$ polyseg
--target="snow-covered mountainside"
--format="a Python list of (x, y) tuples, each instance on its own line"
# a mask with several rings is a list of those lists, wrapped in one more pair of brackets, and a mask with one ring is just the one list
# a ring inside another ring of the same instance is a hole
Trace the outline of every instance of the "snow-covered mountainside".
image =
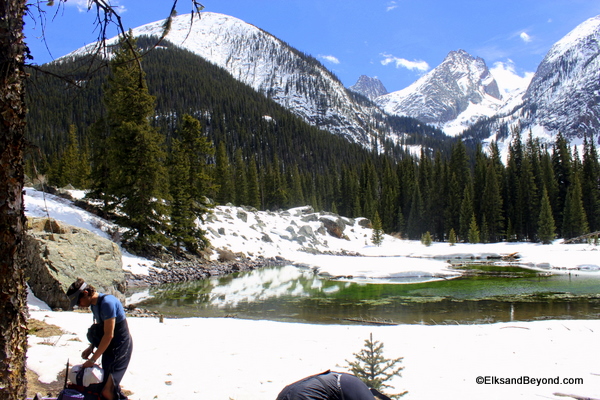
[(450, 52), (441, 64), (408, 87), (402, 90), (378, 97), (376, 101), (385, 111), (391, 114), (408, 116), (416, 118), (424, 122), (443, 127), (447, 122), (462, 121), (466, 126), (482, 116), (488, 116), (494, 113), (502, 104), (502, 98), (496, 82), (487, 67), (483, 59), (474, 57), (463, 50)]
[(509, 116), (514, 120), (518, 119), (523, 129), (531, 129), (538, 132), (542, 131), (552, 134), (560, 131), (572, 139), (598, 133), (600, 126), (600, 15), (582, 23), (555, 44), (546, 55), (537, 70), (523, 98), (523, 105)]
[[(313, 125), (345, 137), (350, 141), (369, 146), (373, 132), (372, 126), (384, 118), (383, 112), (372, 104), (366, 104), (352, 98), (343, 84), (315, 59), (301, 53), (270, 34), (252, 25), (233, 17), (215, 13), (203, 12), (200, 19), (191, 20), (190, 15), (179, 15), (173, 19), (171, 29), (166, 39), (175, 45), (188, 50), (225, 69), (235, 78), (267, 96)], [(158, 21), (133, 29), (134, 36), (161, 36), (164, 21)], [(66, 56), (89, 53), (93, 48), (93, 43)], [(116, 37), (107, 42), (111, 44), (116, 43)]]
[(369, 77), (365, 75), (361, 75), (355, 85), (349, 87), (349, 89), (353, 91), (363, 95), (372, 100), (374, 100), (378, 97), (387, 94), (388, 92), (382, 82), (377, 78)]

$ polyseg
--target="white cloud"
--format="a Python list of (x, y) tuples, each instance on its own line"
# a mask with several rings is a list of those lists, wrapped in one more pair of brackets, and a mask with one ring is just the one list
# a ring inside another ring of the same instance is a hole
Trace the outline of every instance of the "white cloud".
[(512, 60), (509, 59), (505, 62), (495, 62), (493, 66), (490, 70), (496, 81), (497, 82), (502, 95), (508, 95), (515, 91), (525, 89), (529, 84), (535, 72), (525, 72), (523, 76), (520, 76), (516, 71), (516, 66)]
[(416, 70), (424, 72), (429, 70), (429, 66), (427, 62), (420, 60), (411, 61), (403, 58), (395, 57), (390, 54), (381, 54), (385, 58), (381, 62), (382, 65), (395, 64), (396, 68), (405, 68), (411, 70)]
[(396, 1), (389, 1), (386, 8), (386, 12), (388, 12), (398, 7), (398, 5)]
[[(76, 6), (79, 12), (86, 12), (90, 10), (91, 6), (89, 0), (70, 0), (63, 3), (66, 6)], [(119, 5), (120, 1), (116, 0), (111, 2), (111, 6), (115, 9), (115, 11), (121, 14), (127, 11), (124, 5)]]
[(330, 63), (336, 64), (340, 64), (340, 62), (338, 58), (334, 56), (330, 55), (319, 55), (319, 59), (320, 58)]
[(525, 32), (521, 32), (519, 35), (520, 38), (526, 43), (527, 43), (531, 42), (532, 38), (530, 35)]

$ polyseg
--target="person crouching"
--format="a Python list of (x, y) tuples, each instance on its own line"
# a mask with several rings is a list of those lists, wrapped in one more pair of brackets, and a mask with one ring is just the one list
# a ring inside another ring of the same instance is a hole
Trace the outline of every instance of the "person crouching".
[(90, 307), (94, 318), (95, 324), (99, 324), (99, 337), (97, 341), (91, 339), (91, 343), (82, 353), (82, 358), (86, 360), (82, 367), (86, 368), (94, 366), (102, 356), (102, 367), (104, 371), (103, 389), (101, 393), (104, 398), (109, 400), (128, 399), (121, 391), (120, 384), (129, 364), (133, 348), (133, 342), (129, 330), (124, 309), (120, 301), (115, 296), (97, 292), (93, 286), (86, 283), (82, 278), (78, 278), (68, 289), (67, 294), (72, 308), (76, 305), (81, 308)]

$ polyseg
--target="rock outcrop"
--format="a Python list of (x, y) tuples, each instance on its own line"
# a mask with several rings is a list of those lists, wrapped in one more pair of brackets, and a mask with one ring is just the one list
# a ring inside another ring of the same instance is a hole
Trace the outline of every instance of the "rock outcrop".
[(71, 283), (80, 277), (93, 286), (100, 292), (112, 294), (123, 300), (126, 285), (120, 250), (116, 244), (89, 231), (47, 218), (30, 218), (28, 234), (25, 239), (26, 274), (28, 279), (28, 283), (35, 296), (47, 303), (52, 308), (69, 309), (69, 302), (66, 296), (66, 292)]

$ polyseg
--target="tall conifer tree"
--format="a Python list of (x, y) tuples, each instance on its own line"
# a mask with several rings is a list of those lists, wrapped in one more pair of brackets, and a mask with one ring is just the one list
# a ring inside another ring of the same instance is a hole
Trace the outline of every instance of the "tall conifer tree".
[(215, 175), (214, 180), (217, 186), (216, 188), (217, 192), (215, 198), (216, 204), (224, 204), (235, 201), (234, 187), (233, 186), (231, 164), (227, 152), (225, 142), (222, 141), (217, 145)]
[(164, 241), (165, 208), (162, 200), (168, 197), (167, 176), (164, 166), (166, 156), (163, 136), (150, 125), (150, 119), (154, 115), (155, 99), (148, 91), (140, 57), (135, 47), (135, 40), (131, 32), (122, 37), (110, 65), (110, 73), (104, 99), (106, 110), (107, 148), (95, 151), (107, 151), (109, 160), (109, 171), (108, 193), (116, 198), (122, 215), (122, 225), (128, 229), (124, 236), (125, 242), (131, 249), (142, 250), (148, 245)]
[(556, 233), (556, 229), (552, 211), (546, 188), (543, 189), (538, 225), (538, 237), (540, 241), (544, 244), (550, 244), (554, 240)]
[(562, 236), (567, 239), (576, 237), (585, 234), (589, 232), (589, 228), (582, 200), (581, 187), (578, 174), (574, 174), (574, 176), (571, 180), (571, 184), (567, 192), (567, 195), (563, 215)]
[(594, 232), (600, 230), (600, 162), (593, 136), (588, 141), (587, 136), (584, 140), (584, 148), (581, 185), (582, 187), (582, 199), (589, 225), (590, 231)]
[(261, 209), (261, 196), (259, 182), (257, 165), (253, 156), (250, 160), (249, 168), (247, 172), (248, 192), (248, 205), (257, 209)]

